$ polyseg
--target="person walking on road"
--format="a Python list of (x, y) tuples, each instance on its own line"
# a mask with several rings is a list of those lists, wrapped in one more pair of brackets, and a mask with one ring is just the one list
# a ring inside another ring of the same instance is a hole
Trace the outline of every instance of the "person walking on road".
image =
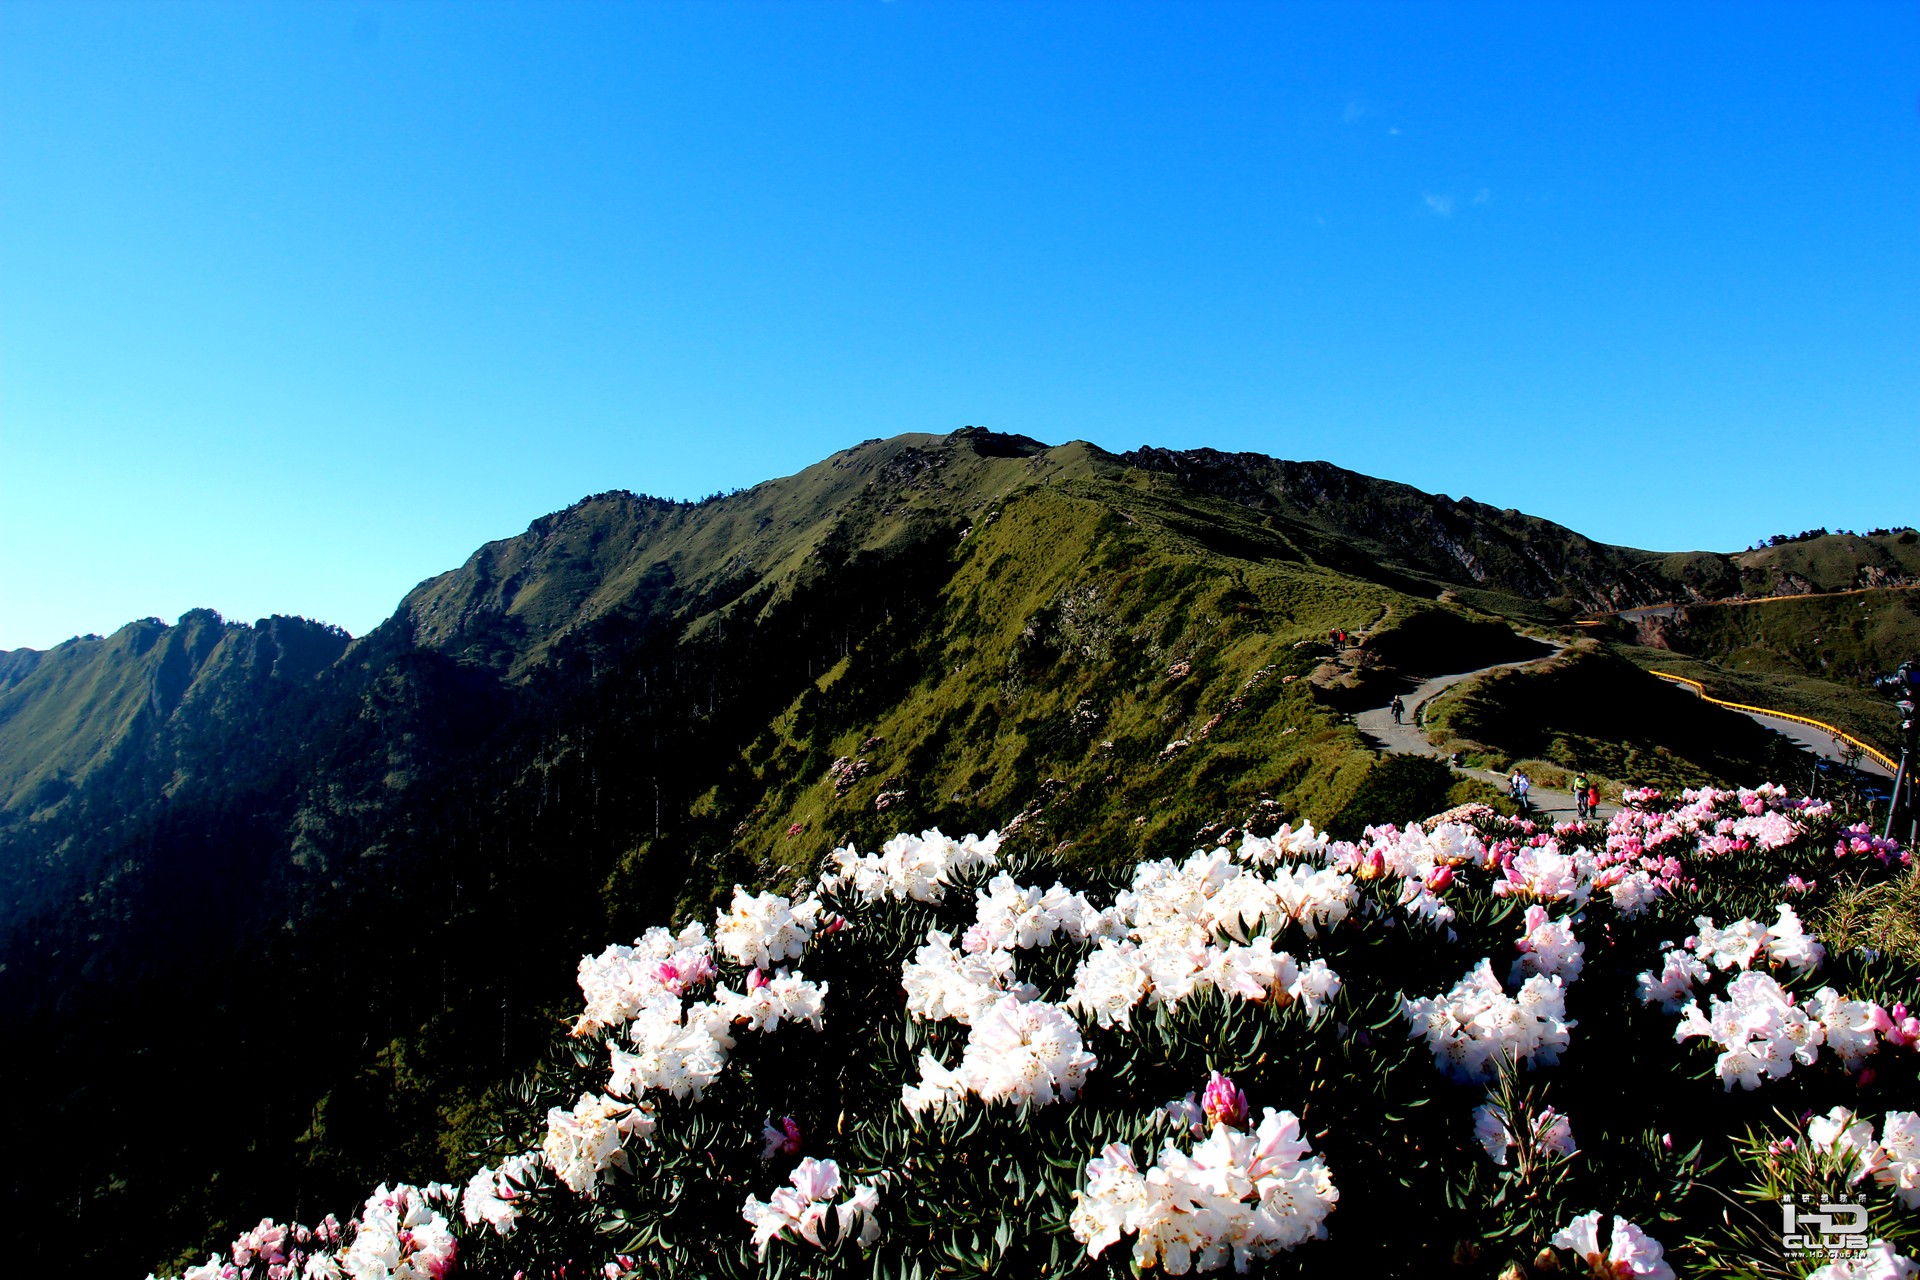
[(1530, 779), (1516, 767), (1509, 780), (1510, 794), (1523, 816), (1530, 813), (1529, 793), (1530, 789)]
[(1587, 811), (1588, 818), (1595, 820), (1598, 816), (1597, 811), (1600, 797), (1597, 785), (1590, 782), (1586, 793)]
[(1588, 788), (1589, 782), (1583, 771), (1575, 776), (1572, 785), (1572, 790), (1576, 803), (1576, 812), (1578, 819), (1585, 820), (1589, 815), (1587, 801)]
[(1393, 721), (1396, 725), (1401, 724), (1405, 710), (1403, 700), (1398, 694), (1391, 699), (1390, 708)]

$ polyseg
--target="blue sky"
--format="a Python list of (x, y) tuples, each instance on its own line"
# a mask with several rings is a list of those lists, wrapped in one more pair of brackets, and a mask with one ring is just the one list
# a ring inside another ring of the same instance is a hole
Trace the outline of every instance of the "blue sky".
[(284, 611), (370, 629), (414, 582), (587, 493), (620, 487), (688, 498), (790, 472), (863, 438), (976, 423), (1059, 442), (1239, 449), (1316, 459), (1557, 519), (1598, 538), (1657, 549), (1734, 548), (1776, 531), (1919, 522), (1920, 5), (1572, 6), (869, 3), (752, 5), (112, 4), (11, 2), (0, 16), (0, 647), (34, 646), (204, 604), (240, 620)]

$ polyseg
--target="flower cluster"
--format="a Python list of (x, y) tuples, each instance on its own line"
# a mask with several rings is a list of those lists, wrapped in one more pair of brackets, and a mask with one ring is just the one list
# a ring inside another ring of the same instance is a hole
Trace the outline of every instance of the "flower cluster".
[(931, 829), (916, 837), (902, 832), (886, 842), (879, 853), (861, 855), (851, 846), (832, 851), (828, 860), (832, 870), (820, 879), (821, 892), (848, 891), (863, 901), (872, 902), (885, 898), (931, 903), (942, 901), (952, 877), (977, 867), (996, 867), (1002, 837), (997, 831), (982, 837), (971, 835), (956, 840)]
[(1665, 1260), (1663, 1246), (1636, 1225), (1618, 1216), (1612, 1218), (1609, 1245), (1603, 1249), (1599, 1240), (1600, 1212), (1592, 1211), (1575, 1218), (1552, 1237), (1551, 1242), (1555, 1247), (1573, 1252), (1589, 1269), (1590, 1274), (1602, 1280), (1630, 1280), (1635, 1277), (1644, 1277), (1648, 1280), (1675, 1280), (1675, 1272)]
[(1216, 1120), (1208, 1136), (1183, 1152), (1177, 1137), (1169, 1137), (1151, 1167), (1142, 1172), (1127, 1144), (1110, 1144), (1085, 1166), (1085, 1182), (1070, 1220), (1074, 1236), (1094, 1258), (1127, 1234), (1136, 1236), (1132, 1257), (1137, 1270), (1161, 1266), (1171, 1275), (1217, 1270), (1229, 1264), (1244, 1272), (1252, 1262), (1326, 1235), (1326, 1218), (1340, 1196), (1321, 1157), (1313, 1155), (1293, 1113), (1266, 1108), (1258, 1128), (1251, 1132), (1224, 1119)]
[(1525, 979), (1515, 997), (1509, 997), (1493, 973), (1490, 960), (1484, 959), (1448, 992), (1415, 1000), (1402, 999), (1401, 1012), (1411, 1025), (1410, 1037), (1424, 1035), (1437, 1067), (1456, 1080), (1478, 1083), (1490, 1079), (1503, 1060), (1553, 1066), (1569, 1043), (1573, 1021), (1566, 1019), (1564, 983), (1559, 978), (1536, 974)]
[(331, 1213), (315, 1227), (278, 1223), (264, 1217), (255, 1227), (236, 1236), (229, 1250), (230, 1261), (223, 1261), (216, 1253), (207, 1262), (187, 1269), (182, 1280), (294, 1280), (307, 1274), (310, 1265), (316, 1274), (327, 1274), (328, 1268), (337, 1266), (332, 1253), (347, 1235)]
[(882, 1231), (878, 1218), (878, 1189), (868, 1182), (853, 1186), (845, 1200), (833, 1204), (842, 1187), (842, 1175), (836, 1161), (806, 1158), (790, 1173), (790, 1186), (775, 1190), (766, 1202), (749, 1195), (741, 1215), (752, 1228), (752, 1239), (762, 1259), (775, 1238), (806, 1243), (820, 1249), (830, 1242), (822, 1239), (821, 1228), (831, 1216), (836, 1221), (838, 1238), (854, 1237), (863, 1248), (877, 1242)]
[(1745, 917), (1720, 928), (1705, 916), (1695, 918), (1696, 934), (1685, 940), (1681, 948), (1668, 947), (1662, 954), (1660, 972), (1644, 971), (1637, 977), (1640, 1002), (1659, 1003), (1666, 1012), (1677, 1012), (1690, 997), (1695, 984), (1709, 980), (1712, 971), (1748, 970), (1760, 960), (1804, 974), (1818, 968), (1826, 959), (1823, 945), (1806, 933), (1791, 905), (1779, 904), (1777, 922), (1770, 927)]
[(728, 958), (742, 967), (769, 968), (782, 961), (800, 959), (818, 926), (822, 906), (816, 898), (796, 903), (773, 893), (750, 894), (736, 884), (730, 909), (718, 916), (714, 934), (714, 945)]
[(583, 957), (578, 966), (578, 981), (587, 1005), (574, 1025), (573, 1035), (581, 1036), (631, 1021), (644, 1009), (670, 998), (675, 1000), (713, 977), (712, 945), (703, 926), (697, 920), (675, 935), (662, 928), (650, 929), (631, 946), (613, 945), (596, 957)]
[(1874, 858), (1884, 867), (1898, 866), (1907, 867), (1912, 865), (1912, 852), (1902, 849), (1898, 842), (1876, 835), (1866, 823), (1860, 823), (1843, 829), (1834, 848), (1836, 858)]
[(628, 1136), (648, 1137), (655, 1123), (650, 1108), (621, 1102), (602, 1095), (582, 1094), (572, 1109), (550, 1108), (547, 1117), (547, 1130), (541, 1153), (546, 1165), (572, 1192), (592, 1198), (600, 1176), (610, 1168), (630, 1169), (629, 1159), (622, 1142)]
[[(1274, 950), (1273, 937), (1296, 924), (1309, 938), (1347, 918), (1355, 890), (1352, 876), (1330, 868), (1284, 867), (1269, 878), (1220, 849), (1191, 856), (1183, 863), (1161, 860), (1141, 864), (1114, 905), (1121, 937), (1103, 936), (1094, 952), (1081, 962), (1067, 1003), (1107, 1026), (1131, 1026), (1131, 1010), (1149, 995), (1156, 1004), (1177, 1005), (1203, 986), (1243, 999), (1287, 1005), (1299, 1000), (1310, 1015), (1317, 1015), (1339, 990), (1340, 978), (1320, 959), (1301, 964), (1288, 952)], [(1256, 845), (1253, 856), (1265, 857), (1267, 849)], [(1234, 940), (1222, 946), (1217, 936)]]
[(382, 1183), (365, 1203), (352, 1244), (337, 1257), (337, 1271), (314, 1263), (332, 1261), (324, 1258), (309, 1262), (307, 1276), (316, 1280), (439, 1280), (452, 1270), (458, 1249), (448, 1220), (455, 1198), (454, 1188), (440, 1183), (417, 1188), (400, 1183), (391, 1189)]
[(1859, 1118), (1847, 1107), (1835, 1107), (1825, 1116), (1811, 1118), (1805, 1129), (1809, 1146), (1840, 1155), (1851, 1167), (1850, 1181), (1859, 1182), (1870, 1176), (1878, 1183), (1889, 1188), (1898, 1200), (1908, 1209), (1920, 1209), (1920, 1112), (1894, 1110), (1886, 1113), (1877, 1140), (1871, 1122)]
[(1524, 918), (1525, 932), (1515, 945), (1520, 954), (1514, 962), (1508, 978), (1510, 984), (1517, 986), (1530, 976), (1539, 975), (1559, 978), (1569, 985), (1580, 977), (1584, 964), (1584, 946), (1574, 935), (1567, 920), (1551, 920), (1546, 908), (1538, 904), (1527, 907)]
[(511, 1234), (516, 1224), (527, 1189), (533, 1184), (544, 1165), (544, 1153), (530, 1152), (504, 1159), (498, 1168), (483, 1166), (469, 1180), (462, 1197), (462, 1215), (469, 1225), (477, 1226), (484, 1222), (499, 1235)]
[(1778, 1079), (1788, 1074), (1796, 1063), (1806, 1067), (1816, 1061), (1824, 1044), (1849, 1071), (1856, 1071), (1879, 1046), (1880, 1036), (1894, 1026), (1887, 1012), (1875, 1002), (1844, 998), (1833, 987), (1823, 987), (1802, 1004), (1769, 974), (1749, 970), (1729, 983), (1725, 998), (1713, 997), (1705, 1014), (1695, 1000), (1685, 1004), (1674, 1036), (1677, 1042), (1703, 1036), (1721, 1047), (1715, 1070), (1726, 1090), (1738, 1083), (1743, 1089), (1756, 1089), (1763, 1079)]
[(988, 1103), (1003, 1102), (1036, 1106), (1074, 1099), (1098, 1060), (1085, 1050), (1078, 1025), (1061, 1007), (1041, 1000), (1024, 1001), (1005, 995), (974, 1016), (959, 1066), (949, 1070), (931, 1051), (924, 1051), (919, 1059), (920, 1082), (902, 1087), (902, 1103), (910, 1114), (949, 1114), (969, 1093)]

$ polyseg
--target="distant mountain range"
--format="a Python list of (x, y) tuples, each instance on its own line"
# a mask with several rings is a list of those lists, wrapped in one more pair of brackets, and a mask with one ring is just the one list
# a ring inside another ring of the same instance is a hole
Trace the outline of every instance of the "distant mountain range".
[[(1701, 611), (1655, 637), (1621, 626), (1605, 677), (1611, 711), (1672, 693), (1631, 668), (1649, 640), (1710, 666), (1738, 647), (1768, 656), (1767, 678), (1839, 680), (1873, 713), (1859, 680), (1910, 635), (1895, 589), (1920, 582), (1915, 535), (1827, 536), (1751, 552), (1660, 554), (1596, 543), (1552, 522), (1312, 463), (1203, 450), (1111, 452), (971, 429), (866, 442), (792, 476), (697, 504), (605, 492), (540, 520), (411, 591), (390, 620), (362, 638), (295, 617), (234, 625), (205, 610), (0, 658), (0, 1000), (10, 1042), (45, 1046), (4, 1068), (12, 1096), (50, 1099), (3, 1122), (15, 1178), (8, 1213), (64, 1216), (98, 1263), (153, 1265), (268, 1211), (326, 1212), (380, 1178), (459, 1173), (462, 1135), (542, 1042), (578, 956), (732, 884), (788, 878), (843, 840), (871, 847), (895, 829), (1004, 830), (1079, 859), (1138, 859), (1286, 812), (1341, 831), (1430, 811), (1473, 792), (1431, 761), (1376, 756), (1341, 714), (1411, 680), (1534, 650), (1575, 618), (1678, 599)], [(1858, 619), (1811, 600), (1815, 623), (1716, 622), (1711, 599), (1858, 588), (1895, 598), (1850, 644), (1847, 671), (1795, 644)], [(1683, 778), (1765, 767), (1765, 743), (1743, 754), (1634, 756)], [(1701, 705), (1687, 741), (1756, 732), (1748, 722)], [(1580, 687), (1558, 677), (1557, 707)]]

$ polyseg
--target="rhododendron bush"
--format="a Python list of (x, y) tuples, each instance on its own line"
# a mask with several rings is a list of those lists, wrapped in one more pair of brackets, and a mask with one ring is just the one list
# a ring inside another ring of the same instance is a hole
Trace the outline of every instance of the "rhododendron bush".
[[(1826, 946), (1811, 928), (1825, 894), (1859, 880), (1911, 874), (1908, 854), (1770, 786), (1754, 791), (1636, 792), (1612, 822), (1538, 826), (1474, 807), (1344, 843), (1300, 825), (1106, 876), (1004, 849), (999, 837), (898, 836), (877, 853), (837, 850), (791, 894), (738, 888), (724, 908), (581, 959), (579, 1008), (462, 1187), (382, 1185), (345, 1225), (256, 1227), (189, 1277), (407, 1277), (1117, 1275), (1132, 1273), (1627, 1275), (1902, 1274), (1920, 1207), (1920, 974), (1894, 959)], [(1855, 1260), (1786, 1253), (1777, 1228), (1781, 1196), (1842, 1196), (1868, 1207), (1871, 1249)]]

